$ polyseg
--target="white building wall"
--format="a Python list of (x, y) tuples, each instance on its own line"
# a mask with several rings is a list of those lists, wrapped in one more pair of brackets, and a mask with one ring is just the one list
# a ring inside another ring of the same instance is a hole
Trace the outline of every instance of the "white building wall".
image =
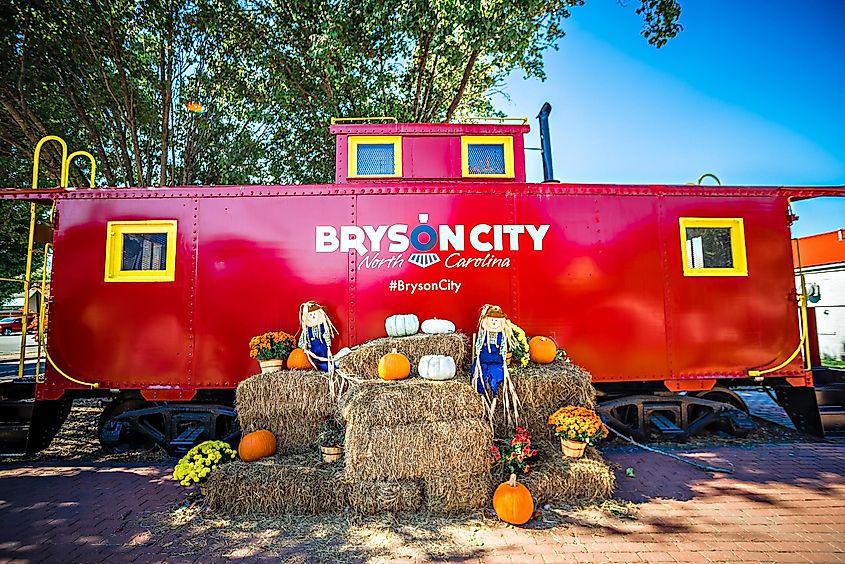
[[(816, 309), (816, 314), (820, 353), (823, 358), (830, 358), (840, 360), (845, 360), (845, 262), (836, 264), (804, 268), (804, 275), (807, 285), (814, 284), (818, 285), (820, 298), (816, 303), (809, 301), (808, 306)], [(796, 275), (796, 288), (800, 291), (800, 278)]]

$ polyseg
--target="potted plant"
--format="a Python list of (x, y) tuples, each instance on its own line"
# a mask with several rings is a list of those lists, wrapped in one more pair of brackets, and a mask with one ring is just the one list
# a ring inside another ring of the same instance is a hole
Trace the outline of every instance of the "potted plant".
[(250, 357), (259, 361), (262, 373), (266, 373), (276, 371), (283, 368), (284, 362), (293, 349), (296, 347), (296, 342), (293, 336), (285, 332), (270, 332), (253, 337), (250, 341)]
[(519, 426), (509, 439), (496, 439), (491, 449), (491, 461), (494, 471), (504, 478), (512, 474), (518, 475), (527, 474), (531, 471), (531, 464), (538, 451), (532, 447), (529, 430)]
[(548, 424), (555, 426), (555, 433), (560, 439), (563, 452), (565, 456), (577, 458), (582, 456), (587, 444), (594, 444), (608, 435), (608, 431), (598, 415), (591, 409), (573, 406), (567, 406), (561, 408), (549, 417)]
[(344, 450), (345, 428), (342, 424), (333, 417), (328, 416), (323, 419), (322, 426), (317, 438), (317, 442), (320, 447), (322, 453), (323, 461), (329, 463), (339, 460), (343, 455)]

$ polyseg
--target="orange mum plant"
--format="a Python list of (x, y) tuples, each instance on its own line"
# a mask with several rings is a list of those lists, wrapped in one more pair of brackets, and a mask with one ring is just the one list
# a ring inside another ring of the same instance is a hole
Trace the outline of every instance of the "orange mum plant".
[(549, 417), (548, 424), (554, 426), (556, 435), (562, 439), (594, 444), (608, 435), (608, 431), (598, 415), (593, 410), (581, 407), (567, 406), (561, 408)]
[(249, 342), (250, 350), (250, 357), (259, 361), (263, 361), (276, 359), (285, 360), (290, 353), (296, 346), (295, 338), (291, 335), (285, 332), (270, 332), (253, 337)]

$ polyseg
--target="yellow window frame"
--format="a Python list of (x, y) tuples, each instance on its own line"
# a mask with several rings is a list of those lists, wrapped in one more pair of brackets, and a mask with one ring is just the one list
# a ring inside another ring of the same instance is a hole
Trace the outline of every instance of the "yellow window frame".
[[(707, 276), (748, 276), (746, 245), (744, 233), (744, 223), (742, 218), (720, 218), (680, 217), (679, 221), (682, 261), (684, 276), (696, 277)], [(686, 232), (686, 228), (715, 228), (730, 229), (731, 248), (733, 268), (694, 268), (689, 266)]]
[[(348, 136), (348, 178), (402, 178), (402, 136)], [(384, 145), (387, 144), (392, 144), (394, 148), (394, 174), (357, 174), (357, 150), (359, 145)]]
[[(483, 178), (515, 178), (513, 136), (461, 136), (461, 151), (462, 173), (462, 177)], [(469, 169), (468, 154), (469, 145), (473, 144), (490, 145), (502, 145), (504, 158), (505, 170), (504, 174), (493, 174), (471, 173)]]
[[(104, 282), (171, 282), (175, 280), (176, 248), (177, 220), (142, 220), (138, 221), (110, 221), (107, 225), (107, 231)], [(166, 247), (165, 270), (122, 270), (122, 264), (124, 235), (141, 234), (146, 233), (165, 233), (167, 238)]]

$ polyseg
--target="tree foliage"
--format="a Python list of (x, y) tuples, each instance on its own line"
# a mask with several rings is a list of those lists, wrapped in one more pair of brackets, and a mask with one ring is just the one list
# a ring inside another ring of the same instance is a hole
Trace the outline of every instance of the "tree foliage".
[[(520, 69), (529, 77), (544, 78), (543, 53), (564, 37), (563, 22), (584, 0), (302, 0), (132, 0), (12, 0), (0, 9), (0, 184), (25, 186), (32, 148), (40, 137), (52, 132), (66, 138), (73, 149), (89, 149), (97, 158), (100, 185), (160, 185), (283, 182), (330, 182), (333, 176), (333, 144), (326, 127), (331, 116), (393, 115), (401, 121), (434, 122), (494, 113), (488, 97), (511, 71)], [(643, 35), (658, 48), (680, 31), (678, 0), (639, 0), (637, 10), (644, 20)], [(58, 148), (46, 145), (43, 158), (46, 181), (55, 183), (59, 167)], [(73, 183), (84, 184), (87, 164), (76, 161), (70, 170)], [(185, 110), (188, 101), (198, 101), (208, 110), (200, 115)]]
[[(584, 0), (301, 0), (294, 3), (286, 0), (7, 0), (0, 10), (0, 186), (28, 187), (33, 147), (45, 134), (60, 134), (73, 150), (89, 150), (98, 160), (98, 184), (113, 186), (331, 182), (334, 174), (334, 145), (327, 126), (332, 116), (392, 116), (407, 122), (438, 122), (495, 113), (489, 97), (514, 69), (544, 80), (543, 54), (564, 36), (563, 23)], [(23, 272), (29, 206), (6, 202), (0, 208), (4, 220), (0, 235), (0, 276), (16, 276)], [(658, 48), (681, 30), (678, 0), (636, 0), (645, 38)], [(50, 142), (42, 149), (42, 185), (57, 184), (61, 163), (59, 148)], [(73, 185), (87, 185), (88, 164), (74, 161), (70, 172)], [(198, 101), (207, 110), (199, 115), (185, 109), (188, 102)], [(0, 284), (0, 297), (12, 287)]]

